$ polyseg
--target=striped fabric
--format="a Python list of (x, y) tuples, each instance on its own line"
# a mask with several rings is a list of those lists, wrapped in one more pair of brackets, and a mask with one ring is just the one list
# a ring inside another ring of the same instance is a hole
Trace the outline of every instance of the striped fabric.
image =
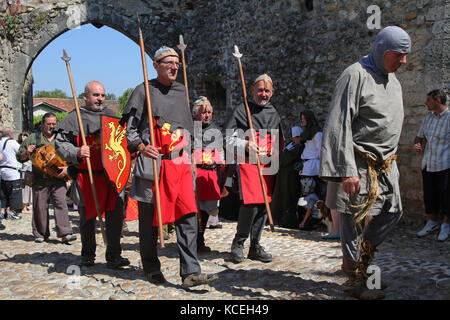
[(426, 139), (426, 144), (424, 154), (422, 161), (422, 169), (426, 169), (427, 172), (433, 172), (442, 171), (450, 168), (450, 113), (448, 108), (438, 115), (431, 113), (425, 117), (417, 136)]

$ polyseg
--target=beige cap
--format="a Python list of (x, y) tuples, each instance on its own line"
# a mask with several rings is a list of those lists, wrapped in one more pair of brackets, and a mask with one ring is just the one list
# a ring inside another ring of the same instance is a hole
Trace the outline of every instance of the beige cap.
[(173, 49), (166, 46), (164, 46), (160, 48), (155, 52), (155, 60), (156, 62), (168, 56), (174, 56), (179, 57), (178, 53)]

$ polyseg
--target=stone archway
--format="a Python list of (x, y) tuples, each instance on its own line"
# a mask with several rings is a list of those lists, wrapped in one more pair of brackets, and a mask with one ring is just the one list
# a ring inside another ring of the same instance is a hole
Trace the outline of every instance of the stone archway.
[(0, 38), (0, 88), (0, 121), (3, 127), (14, 127), (17, 131), (29, 128), (29, 102), (32, 98), (31, 81), (29, 72), (34, 60), (47, 45), (66, 31), (84, 24), (91, 23), (97, 27), (108, 26), (120, 32), (135, 42), (138, 43), (138, 35), (136, 13), (140, 15), (143, 34), (147, 52), (150, 56), (163, 43), (178, 36), (179, 30), (178, 25), (181, 12), (178, 0), (167, 0), (163, 2), (147, 1), (132, 1), (102, 0), (98, 1), (82, 0), (75, 1), (63, 0), (54, 5), (47, 1), (23, 0), (24, 12), (20, 14), (19, 26), (14, 34), (8, 37), (2, 34)]

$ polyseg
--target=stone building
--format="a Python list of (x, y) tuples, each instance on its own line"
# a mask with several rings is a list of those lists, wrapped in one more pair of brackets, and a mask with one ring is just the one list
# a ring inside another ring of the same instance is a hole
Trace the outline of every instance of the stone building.
[(402, 195), (408, 217), (423, 217), (420, 165), (420, 156), (412, 153), (412, 142), (426, 111), (422, 106), (426, 92), (436, 88), (450, 88), (449, 41), (450, 0), (422, 0), (404, 1), (372, 0), (368, 1), (306, 0), (162, 0), (158, 1), (144, 0), (20, 0), (25, 5), (16, 23), (7, 28), (0, 26), (0, 126), (13, 126), (19, 130), (26, 129), (30, 122), (32, 98), (31, 66), (35, 58), (48, 43), (73, 27), (88, 23), (100, 28), (104, 25), (111, 27), (137, 42), (136, 12), (140, 14), (147, 53), (151, 56), (163, 43), (175, 47), (181, 33), (188, 45), (186, 56), (191, 100), (204, 93), (212, 100), (218, 122), (223, 124), (227, 115), (243, 98), (236, 59), (232, 56), (234, 44), (238, 46), (243, 56), (242, 61), (247, 82), (265, 71), (273, 78), (276, 91), (273, 100), (282, 115), (286, 132), (294, 124), (298, 124), (300, 110), (312, 109), (321, 121), (325, 120), (336, 78), (346, 67), (368, 53), (370, 45), (378, 31), (377, 27), (396, 25), (403, 27), (411, 35), (413, 46), (406, 65), (397, 74), (403, 86), (405, 121), (399, 151)]

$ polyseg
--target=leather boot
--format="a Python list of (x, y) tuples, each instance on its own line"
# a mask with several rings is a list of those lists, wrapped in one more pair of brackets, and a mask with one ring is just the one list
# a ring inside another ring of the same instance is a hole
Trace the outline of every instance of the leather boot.
[(250, 259), (254, 260), (258, 260), (262, 262), (271, 262), (272, 260), (272, 256), (271, 254), (266, 252), (262, 246), (258, 245), (252, 245), (249, 250), (248, 257)]
[(244, 260), (243, 249), (243, 245), (235, 242), (233, 241), (231, 249), (231, 258), (235, 263), (239, 263), (243, 261)]
[(375, 251), (370, 241), (366, 240), (362, 240), (361, 245), (361, 250), (360, 257), (357, 263), (356, 274), (358, 279), (360, 279), (359, 284), (351, 291), (351, 295), (356, 298), (362, 300), (379, 300), (385, 298), (385, 295), (381, 290), (377, 289), (369, 289), (367, 286), (367, 278), (368, 280), (367, 270), (371, 261), (373, 260)]
[(343, 255), (343, 260), (341, 268), (343, 272), (347, 275), (348, 278), (347, 281), (342, 284), (342, 289), (346, 292), (348, 292), (354, 289), (357, 284), (357, 277), (356, 272), (357, 266), (357, 262)]
[(357, 268), (362, 268), (361, 260), (357, 262), (352, 260), (344, 255), (343, 258), (342, 271), (348, 276), (348, 280), (342, 285), (343, 290), (349, 294), (353, 297), (362, 300), (379, 300), (384, 298), (385, 294), (380, 290), (367, 288), (366, 279), (362, 274), (366, 272), (367, 268), (362, 272)]

